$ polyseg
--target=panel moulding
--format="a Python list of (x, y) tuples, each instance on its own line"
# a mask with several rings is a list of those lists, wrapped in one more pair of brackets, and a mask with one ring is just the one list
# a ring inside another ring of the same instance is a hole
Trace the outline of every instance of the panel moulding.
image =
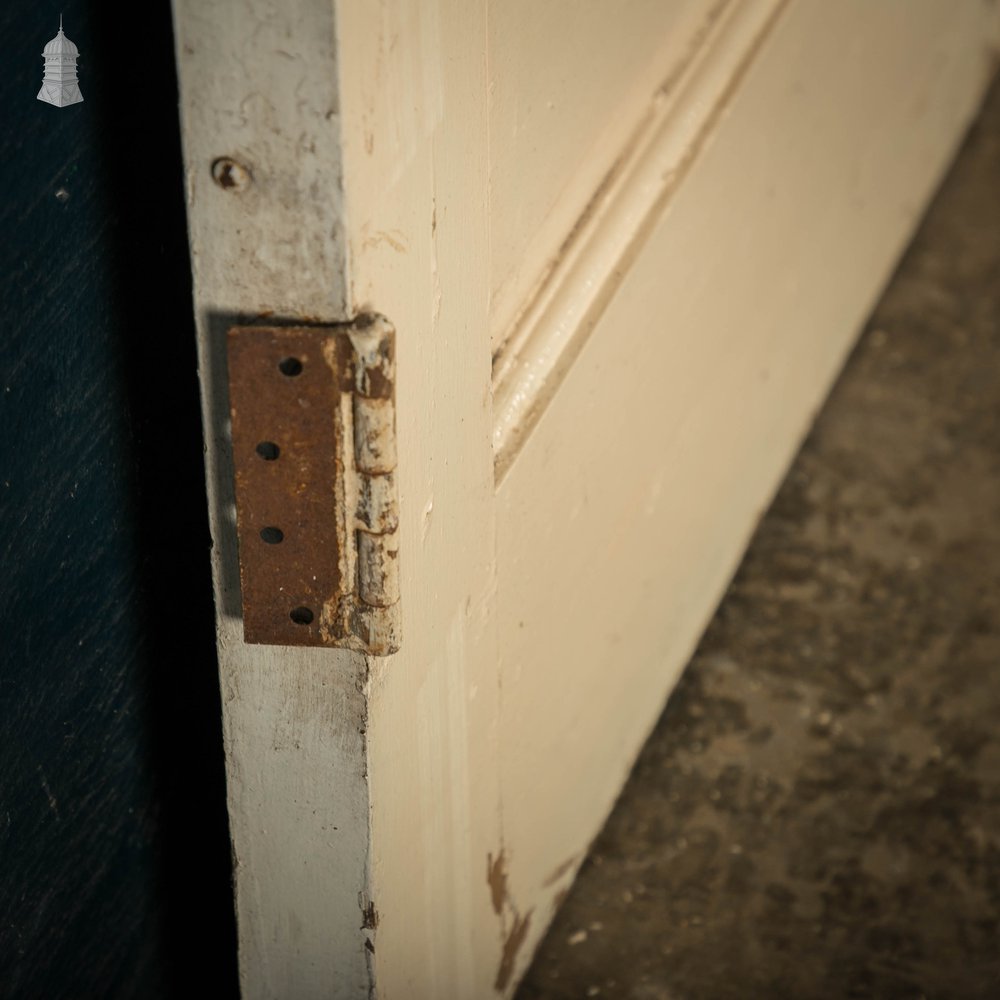
[(494, 416), (493, 443), (498, 485), (617, 289), (624, 274), (697, 155), (763, 41), (786, 6), (788, 0), (740, 0), (712, 22), (697, 51), (676, 79), (672, 78), (654, 94), (649, 111), (616, 161), (616, 168), (602, 184), (553, 265), (521, 311), (493, 361)]

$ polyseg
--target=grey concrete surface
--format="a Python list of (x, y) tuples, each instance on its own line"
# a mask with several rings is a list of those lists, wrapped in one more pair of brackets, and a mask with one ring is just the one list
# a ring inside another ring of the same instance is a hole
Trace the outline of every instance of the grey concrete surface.
[(893, 998), (1000, 998), (1000, 87), (996, 87), (752, 543), (751, 548), (520, 989), (519, 1000), (596, 997), (666, 1000)]

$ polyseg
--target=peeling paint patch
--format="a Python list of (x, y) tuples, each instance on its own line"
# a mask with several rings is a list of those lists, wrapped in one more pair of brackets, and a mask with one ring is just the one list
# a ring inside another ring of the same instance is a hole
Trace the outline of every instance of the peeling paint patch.
[(495, 861), (491, 853), (487, 857), (487, 881), (490, 888), (492, 905), (495, 912), (498, 916), (502, 913), (503, 905), (507, 897), (507, 880), (505, 851), (501, 850)]
[(529, 910), (523, 917), (517, 917), (505, 941), (503, 951), (494, 986), (497, 991), (501, 992), (505, 990), (513, 975), (517, 953), (526, 938), (533, 910)]

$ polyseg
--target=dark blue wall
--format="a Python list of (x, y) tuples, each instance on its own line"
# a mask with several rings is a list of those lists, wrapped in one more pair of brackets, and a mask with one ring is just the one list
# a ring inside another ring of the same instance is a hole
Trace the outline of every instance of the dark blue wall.
[[(65, 0), (60, 5), (6, 0), (0, 15), (0, 488), (0, 996), (58, 998), (235, 995), (235, 950), (196, 370), (169, 0), (122, 6), (91, 0)], [(61, 9), (67, 34), (80, 48), (79, 76), (85, 103), (60, 109), (35, 100), (42, 76), (41, 48), (56, 32)]]

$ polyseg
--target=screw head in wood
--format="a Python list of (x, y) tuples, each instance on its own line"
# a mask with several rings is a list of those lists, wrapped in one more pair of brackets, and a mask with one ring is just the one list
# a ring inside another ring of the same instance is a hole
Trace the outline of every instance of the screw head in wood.
[(229, 157), (219, 157), (212, 162), (211, 169), (212, 176), (217, 185), (224, 189), (239, 192), (246, 190), (252, 182), (252, 175), (248, 167)]

